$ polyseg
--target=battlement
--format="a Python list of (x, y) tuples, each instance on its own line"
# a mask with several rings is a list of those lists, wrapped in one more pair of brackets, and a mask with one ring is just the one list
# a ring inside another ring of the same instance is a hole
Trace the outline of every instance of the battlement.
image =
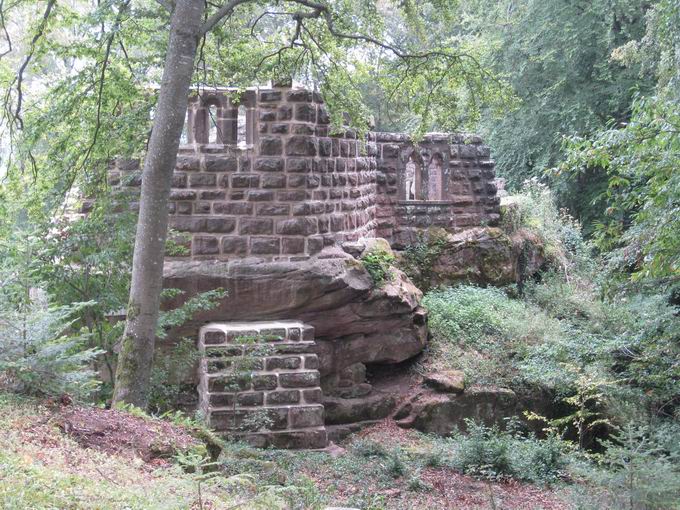
[[(319, 95), (304, 89), (281, 88), (246, 90), (238, 98), (228, 91), (205, 92), (190, 98), (185, 131), (175, 170), (169, 208), (171, 229), (176, 233), (175, 240), (187, 250), (175, 258), (230, 260), (236, 258), (254, 257), (279, 260), (308, 258), (327, 247), (364, 237), (384, 237), (398, 248), (414, 241), (417, 231), (434, 225), (453, 232), (479, 225), (496, 223), (500, 212), (494, 181), (494, 166), (489, 150), (476, 135), (429, 134), (416, 144), (405, 134), (373, 133), (362, 139), (352, 130), (332, 133), (328, 113)], [(132, 190), (140, 184), (138, 161), (118, 160), (110, 173), (111, 184)]]

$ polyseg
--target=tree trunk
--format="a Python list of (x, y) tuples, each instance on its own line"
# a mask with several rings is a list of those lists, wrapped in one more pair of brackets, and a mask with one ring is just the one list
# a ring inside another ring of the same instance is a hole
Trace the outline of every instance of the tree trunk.
[(130, 404), (143, 408), (147, 405), (162, 286), (164, 250), (167, 233), (168, 216), (167, 207), (180, 139), (185, 117), (204, 8), (204, 0), (177, 0), (171, 20), (169, 41), (158, 102), (156, 108), (151, 136), (142, 174), (141, 196), (133, 259), (132, 277), (126, 324), (118, 361), (113, 401)]

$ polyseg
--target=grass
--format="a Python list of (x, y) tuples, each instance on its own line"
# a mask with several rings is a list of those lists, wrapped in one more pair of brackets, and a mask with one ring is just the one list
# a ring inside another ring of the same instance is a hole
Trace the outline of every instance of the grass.
[[(4, 510), (80, 509), (87, 510), (173, 510), (200, 509), (197, 475), (187, 473), (176, 463), (147, 464), (138, 458), (107, 454), (96, 450), (84, 448), (61, 432), (54, 421), (54, 415), (41, 403), (0, 393), (0, 507)], [(201, 488), (201, 499), (206, 509), (216, 510), (233, 508), (238, 503), (247, 504), (246, 508), (265, 509), (286, 508), (284, 499), (256, 485), (248, 478), (214, 477), (203, 481)]]
[(48, 412), (36, 402), (27, 403), (8, 396), (0, 396), (0, 500), (4, 509), (37, 509), (58, 508), (81, 509), (185, 509), (191, 506), (196, 498), (195, 482), (177, 468), (149, 471), (141, 460), (108, 455), (91, 449), (84, 449), (61, 433), (50, 421)]
[(372, 510), (382, 510), (489, 509), (489, 483), (492, 491), (517, 504), (534, 509), (566, 509), (570, 507), (557, 493), (562, 494), (569, 490), (560, 482), (548, 490), (529, 484), (512, 484), (482, 481), (462, 473), (460, 467), (461, 449), (458, 439), (444, 438), (400, 429), (393, 424), (387, 422), (349, 438), (343, 445), (345, 451), (342, 455), (334, 457), (322, 452), (255, 450), (239, 445), (230, 445), (237, 450), (227, 454), (230, 472), (249, 472), (260, 479), (260, 484), (283, 480), (297, 487), (312, 484), (316, 489), (312, 498), (298, 508), (324, 508), (328, 505)]

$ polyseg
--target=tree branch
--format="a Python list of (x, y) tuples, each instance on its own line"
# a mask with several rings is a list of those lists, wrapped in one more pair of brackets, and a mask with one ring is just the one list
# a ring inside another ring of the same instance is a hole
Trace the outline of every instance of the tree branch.
[(231, 16), (235, 8), (236, 7), (241, 4), (250, 2), (253, 0), (231, 0), (221, 7), (211, 16), (204, 22), (200, 29), (200, 36), (204, 35), (215, 27), (223, 18)]
[(4, 16), (5, 12), (4, 5), (4, 0), (0, 0), (0, 25), (2, 29), (5, 39), (8, 45), (8, 49), (1, 54), (0, 55), (0, 59), (6, 55), (12, 52), (13, 49), (11, 39), (6, 27), (5, 17)]
[(157, 3), (168, 11), (168, 13), (172, 13), (174, 6), (172, 2), (168, 0), (155, 0)]
[[(34, 35), (29, 46), (30, 48), (14, 79), (8, 88), (5, 98), (5, 109), (10, 118), (10, 125), (16, 123), (23, 130), (23, 120), (21, 116), (21, 111), (23, 100), (23, 92), (22, 87), (25, 71), (32, 59), (35, 51), (37, 42), (42, 36), (44, 32), (51, 12), (57, 0), (48, 0), (42, 19), (37, 31)], [(11, 99), (11, 92), (12, 88), (16, 83), (17, 101), (16, 108), (12, 112), (12, 107), (10, 103)]]

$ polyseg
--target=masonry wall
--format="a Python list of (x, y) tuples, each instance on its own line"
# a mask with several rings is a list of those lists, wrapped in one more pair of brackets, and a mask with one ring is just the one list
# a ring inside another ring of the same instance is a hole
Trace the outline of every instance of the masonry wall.
[[(417, 230), (436, 225), (453, 231), (498, 221), (498, 206), (489, 151), (478, 137), (432, 133), (416, 145), (404, 134), (370, 133), (366, 140), (358, 139), (353, 130), (331, 135), (327, 111), (318, 95), (302, 89), (279, 88), (245, 92), (238, 98), (221, 91), (191, 97), (184, 141), (180, 147), (169, 205), (170, 223), (176, 243), (183, 248), (168, 255), (181, 258), (231, 259), (251, 256), (273, 259), (300, 259), (316, 254), (324, 247), (365, 236), (383, 236), (399, 247), (414, 241)], [(111, 184), (133, 190), (140, 185), (138, 161), (118, 160), (110, 173)]]
[[(377, 158), (378, 181), (377, 197), (378, 205), (376, 213), (377, 222), (376, 235), (390, 240), (394, 247), (401, 248), (416, 241), (418, 231), (431, 227), (439, 227), (454, 232), (477, 226), (495, 224), (499, 219), (499, 199), (496, 194), (494, 163), (490, 158), (490, 148), (482, 144), (482, 139), (475, 135), (437, 133), (429, 134), (417, 143), (413, 143), (407, 135), (391, 133), (370, 133), (369, 138), (375, 146), (372, 150)], [(407, 197), (406, 167), (410, 162), (413, 167), (415, 197)], [(427, 184), (437, 180), (435, 190)], [(431, 196), (434, 190), (437, 196)]]

